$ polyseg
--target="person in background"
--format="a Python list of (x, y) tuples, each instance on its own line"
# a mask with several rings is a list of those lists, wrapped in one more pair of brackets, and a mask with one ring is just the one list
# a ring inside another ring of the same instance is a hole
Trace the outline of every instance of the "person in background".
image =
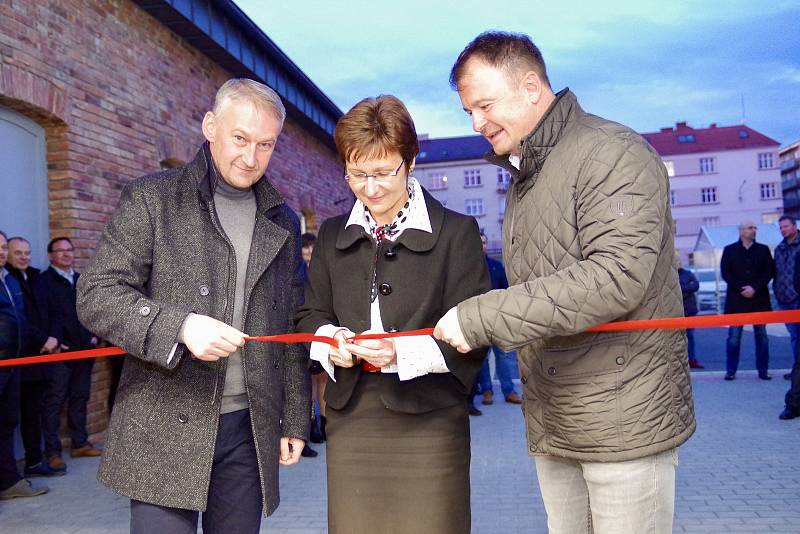
[[(19, 422), (20, 402), (20, 369), (12, 367), (0, 367), (0, 500), (37, 496), (49, 492), (48, 488), (43, 486), (37, 487), (20, 476), (16, 463), (14, 449), (14, 431)], [(8, 254), (7, 234), (0, 230), (0, 361), (20, 356), (26, 328), (24, 301), (21, 289), (15, 278), (9, 275), (5, 267)]]
[[(321, 443), (325, 441), (325, 426), (326, 422), (324, 393), (328, 378), (327, 375), (319, 362), (315, 360), (311, 360), (310, 368), (312, 384), (312, 404), (310, 440), (313, 443)], [(311, 233), (305, 233), (301, 235), (301, 249), (303, 260), (307, 269), (309, 268), (312, 257), (316, 236)], [(307, 445), (307, 449), (311, 448)]]
[[(800, 309), (800, 294), (795, 288), (796, 264), (800, 247), (800, 240), (798, 240), (798, 230), (795, 218), (788, 215), (784, 215), (779, 218), (779, 229), (783, 238), (774, 250), (775, 272), (773, 283), (773, 289), (778, 309), (783, 310), (795, 310)], [(800, 323), (786, 323), (786, 327), (790, 335), (792, 354), (796, 357), (797, 351), (798, 333), (800, 333)], [(791, 372), (784, 375), (784, 379), (791, 379)]]
[[(800, 416), (800, 360), (798, 353), (795, 352), (794, 364), (789, 374), (791, 382), (790, 387), (784, 398), (785, 406), (783, 410), (779, 415), (779, 420), (791, 420)], [(796, 263), (794, 267), (794, 288), (800, 295), (800, 253), (795, 258)]]
[[(41, 278), (40, 270), (31, 266), (31, 246), (29, 241), (22, 237), (11, 237), (8, 242), (9, 253), (6, 267), (10, 275), (16, 279), (22, 290), (28, 327), (28, 333), (24, 341), (23, 355), (29, 356), (54, 353), (60, 350), (58, 340), (49, 334), (49, 316), (46, 291)], [(25, 453), (24, 476), (46, 476), (63, 475), (66, 471), (51, 469), (42, 452), (42, 405), (52, 364), (23, 365), (20, 369), (21, 379), (21, 398), (20, 427)]]
[[(479, 388), (483, 398), (482, 405), (491, 405), (493, 401), (493, 388), (489, 360), (493, 352), (495, 359), (495, 370), (500, 382), (501, 390), (507, 403), (516, 404), (521, 404), (522, 400), (515, 390), (513, 381), (511, 377), (511, 371), (509, 359), (516, 358), (515, 352), (506, 352), (494, 345), (489, 348), (488, 353), (478, 377)], [(488, 255), (488, 239), (485, 234), (481, 234), (483, 250), (490, 276), (493, 289), (508, 289), (508, 283), (503, 264)]]
[[(771, 305), (768, 286), (775, 273), (775, 265), (769, 249), (766, 245), (756, 242), (757, 227), (753, 221), (745, 221), (739, 225), (740, 239), (724, 248), (720, 264), (721, 275), (727, 284), (725, 310), (725, 314), (771, 311)], [(771, 380), (768, 370), (769, 358), (769, 344), (766, 325), (753, 325), (756, 353), (756, 368), (760, 380)], [(735, 379), (739, 363), (741, 339), (743, 326), (732, 326), (728, 328), (726, 374), (724, 379), (729, 382)]]
[[(62, 457), (62, 449), (59, 431), (60, 427), (62, 406), (67, 402), (67, 418), (71, 440), (70, 457), (100, 457), (101, 451), (90, 443), (87, 427), (87, 410), (91, 389), (91, 381), (94, 358), (50, 363), (48, 383), (43, 397), (42, 424), (45, 448), (44, 453), (50, 469), (63, 472), (67, 467)], [(50, 337), (56, 338), (62, 351), (74, 351), (95, 348), (99, 340), (78, 319), (76, 297), (76, 284), (81, 275), (74, 269), (74, 245), (68, 237), (57, 237), (48, 244), (47, 249), (50, 266), (40, 275), (47, 296)]]
[[(680, 255), (676, 250), (675, 255), (675, 266), (677, 270), (683, 299), (683, 303), (684, 315), (689, 317), (698, 315), (698, 309), (696, 293), (699, 289), (699, 282), (692, 272), (683, 268)], [(689, 367), (693, 369), (702, 369), (705, 367), (696, 359), (694, 332), (694, 328), (687, 328), (686, 330)]]

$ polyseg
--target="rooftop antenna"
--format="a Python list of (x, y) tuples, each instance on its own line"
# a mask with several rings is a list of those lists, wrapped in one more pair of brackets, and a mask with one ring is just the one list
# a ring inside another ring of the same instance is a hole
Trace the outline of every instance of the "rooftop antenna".
[(741, 96), (741, 103), (742, 123), (743, 125), (746, 124), (746, 116), (745, 101), (743, 93), (739, 96)]

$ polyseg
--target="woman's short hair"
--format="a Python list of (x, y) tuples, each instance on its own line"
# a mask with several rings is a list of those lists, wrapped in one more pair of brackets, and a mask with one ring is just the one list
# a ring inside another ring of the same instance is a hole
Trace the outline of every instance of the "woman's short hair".
[(248, 100), (270, 112), (279, 122), (282, 128), (286, 115), (286, 110), (278, 94), (272, 89), (266, 85), (250, 79), (242, 78), (230, 79), (221, 86), (216, 94), (214, 105), (212, 112), (217, 116), (225, 103), (230, 100)]
[(334, 138), (337, 149), (343, 162), (374, 158), (381, 158), (391, 153), (399, 153), (409, 171), (412, 162), (419, 152), (419, 144), (413, 120), (404, 104), (397, 97), (390, 95), (381, 95), (375, 98), (365, 98), (352, 107), (338, 122), (335, 129)]

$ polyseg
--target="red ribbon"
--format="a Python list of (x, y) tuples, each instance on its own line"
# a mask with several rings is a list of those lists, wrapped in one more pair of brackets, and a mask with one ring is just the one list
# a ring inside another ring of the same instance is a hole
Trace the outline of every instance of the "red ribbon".
[[(628, 331), (658, 329), (676, 329), (739, 326), (755, 324), (788, 323), (800, 323), (800, 310), (777, 311), (719, 315), (668, 318), (613, 322), (587, 328), (591, 332)], [(117, 347), (104, 348), (75, 351), (53, 354), (0, 360), (0, 367), (4, 367), (104, 357), (126, 354), (124, 350)], [(245, 341), (288, 343), (322, 342), (337, 348), (338, 342), (330, 337), (301, 333), (293, 333), (267, 336), (246, 336)], [(369, 339), (382, 339), (433, 334), (433, 327), (416, 330), (386, 333), (358, 334), (353, 337), (353, 341)]]

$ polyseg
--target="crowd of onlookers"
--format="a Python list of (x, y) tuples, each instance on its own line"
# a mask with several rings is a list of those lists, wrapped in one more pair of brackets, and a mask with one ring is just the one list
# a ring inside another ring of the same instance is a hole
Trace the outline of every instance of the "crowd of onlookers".
[[(41, 495), (48, 491), (48, 487), (32, 484), (27, 478), (65, 475), (68, 468), (64, 459), (59, 431), (63, 404), (67, 403), (67, 418), (71, 441), (69, 454), (72, 458), (100, 456), (101, 451), (90, 442), (87, 430), (87, 412), (94, 358), (71, 361), (0, 367), (0, 500)], [(59, 237), (50, 241), (47, 246), (49, 265), (44, 271), (31, 266), (31, 244), (25, 237), (7, 235), (0, 230), (0, 361), (21, 357), (89, 349), (97, 346), (99, 340), (79, 323), (76, 307), (76, 285), (79, 275), (74, 269), (74, 246), (69, 238)], [(25, 452), (23, 473), (19, 472), (15, 458), (14, 434), (19, 425)]]
[[(742, 222), (739, 227), (739, 240), (725, 247), (720, 262), (721, 275), (727, 286), (724, 313), (729, 314), (772, 311), (772, 305), (769, 288), (771, 282), (777, 307), (781, 310), (800, 310), (800, 254), (800, 242), (796, 220), (792, 216), (785, 215), (779, 218), (779, 226), (783, 239), (776, 247), (774, 257), (767, 246), (756, 241), (757, 225), (751, 221)], [(800, 413), (800, 377), (797, 360), (797, 346), (800, 323), (785, 323), (789, 333), (794, 363), (792, 371), (783, 377), (793, 382), (785, 398), (785, 407), (779, 417), (784, 420), (797, 418)], [(688, 270), (682, 268), (680, 258), (675, 256), (683, 298), (685, 316), (697, 316), (698, 310), (696, 296), (699, 286), (697, 278)], [(739, 363), (743, 326), (729, 326), (726, 346), (726, 381), (735, 381)], [(769, 342), (765, 324), (753, 324), (758, 379), (765, 380), (773, 379), (768, 373), (769, 363)], [(693, 368), (703, 368), (696, 355), (693, 329), (687, 329), (689, 366)]]

